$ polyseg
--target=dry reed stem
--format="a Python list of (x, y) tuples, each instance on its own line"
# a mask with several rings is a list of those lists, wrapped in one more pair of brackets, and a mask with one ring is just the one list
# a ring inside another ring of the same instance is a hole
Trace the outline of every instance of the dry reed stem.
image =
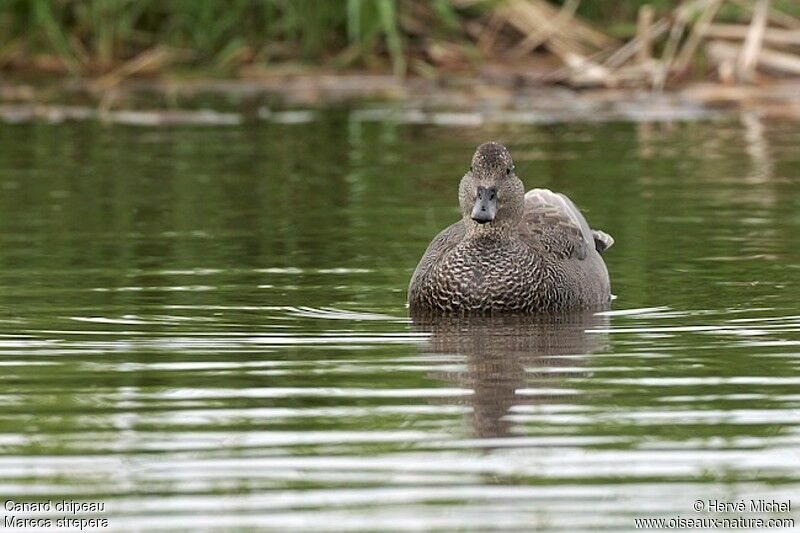
[(604, 63), (605, 66), (612, 69), (618, 68), (636, 54), (643, 44), (642, 37), (644, 36), (651, 41), (660, 37), (670, 28), (670, 23), (665, 17), (648, 27), (646, 34), (636, 37), (615, 51)]
[(90, 90), (97, 91), (106, 91), (116, 86), (128, 77), (138, 74), (157, 72), (167, 66), (174, 58), (173, 52), (162, 46), (157, 46), (143, 52), (125, 63), (113, 71), (96, 80), (90, 84)]
[(652, 37), (650, 34), (650, 28), (653, 23), (654, 10), (651, 5), (646, 4), (639, 9), (637, 21), (637, 31), (636, 38), (639, 42), (636, 53), (637, 63), (642, 64), (648, 63), (651, 59), (652, 55)]
[[(800, 19), (796, 18), (773, 7), (769, 11), (768, 17), (770, 22), (784, 27), (790, 29), (800, 29)], [(747, 10), (752, 12), (753, 8), (753, 0), (733, 0), (734, 3)]]
[(762, 42), (770, 8), (770, 0), (757, 0), (752, 19), (742, 50), (737, 63), (737, 76), (740, 81), (747, 81), (753, 78), (754, 70), (758, 60), (758, 56), (762, 46)]
[[(705, 30), (705, 36), (712, 39), (745, 40), (750, 26), (738, 24), (712, 24)], [(791, 30), (767, 27), (764, 33), (763, 42), (768, 44), (782, 46), (800, 46), (800, 30)]]
[(555, 19), (550, 26), (546, 26), (527, 36), (519, 43), (515, 47), (511, 54), (518, 56), (524, 55), (532, 51), (542, 44), (546, 42), (551, 36), (564, 29), (567, 24), (574, 19), (574, 15), (581, 0), (567, 0)]
[[(762, 48), (757, 57), (757, 66), (767, 69), (791, 75), (800, 75), (800, 59), (797, 55), (766, 48)], [(722, 65), (726, 62), (736, 61), (740, 56), (742, 52), (742, 46), (723, 41), (712, 41), (708, 43), (708, 55), (712, 62), (718, 65)]]
[(705, 8), (702, 12), (699, 18), (694, 24), (691, 32), (675, 62), (673, 69), (679, 72), (685, 71), (693, 57), (702, 38), (707, 28), (713, 20), (722, 4), (722, 0), (712, 0)]

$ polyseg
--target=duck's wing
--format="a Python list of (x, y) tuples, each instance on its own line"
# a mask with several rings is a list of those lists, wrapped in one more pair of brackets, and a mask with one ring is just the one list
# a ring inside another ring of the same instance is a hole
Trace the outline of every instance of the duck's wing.
[(440, 232), (431, 242), (422, 257), (412, 276), (410, 287), (412, 292), (416, 286), (417, 281), (423, 277), (438, 258), (453, 248), (462, 241), (465, 233), (463, 221), (460, 220)]
[(543, 246), (545, 250), (560, 257), (584, 259), (592, 248), (600, 252), (611, 246), (614, 242), (611, 236), (601, 231), (591, 229), (583, 215), (571, 200), (563, 194), (553, 192), (547, 189), (532, 189), (526, 193), (524, 217), (520, 230), (526, 240), (533, 245)]

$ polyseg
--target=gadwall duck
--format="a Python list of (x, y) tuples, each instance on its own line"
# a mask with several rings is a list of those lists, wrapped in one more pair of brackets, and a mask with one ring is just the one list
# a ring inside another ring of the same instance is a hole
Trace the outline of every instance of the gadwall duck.
[(479, 146), (474, 153), (469, 171), (460, 180), (459, 195), (462, 219), (441, 232), (431, 242), (412, 276), (408, 293), (409, 309), (412, 315), (439, 313), (471, 314), (476, 313), (527, 313), (581, 309), (607, 309), (611, 299), (609, 276), (601, 254), (614, 243), (611, 236), (601, 231), (591, 229), (583, 215), (568, 197), (545, 189), (533, 189), (525, 194), (523, 182), (517, 177), (509, 150), (499, 143), (489, 142)]

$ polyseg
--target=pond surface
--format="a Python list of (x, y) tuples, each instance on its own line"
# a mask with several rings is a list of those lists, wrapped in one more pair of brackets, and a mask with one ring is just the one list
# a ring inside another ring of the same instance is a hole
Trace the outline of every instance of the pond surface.
[[(106, 502), (106, 513), (111, 529), (244, 529), (614, 531), (633, 529), (635, 517), (721, 517), (692, 509), (694, 500), (792, 499), (792, 513), (735, 515), (797, 518), (800, 492), (800, 124), (763, 121), (753, 114), (699, 122), (507, 125), (409, 124), (338, 109), (283, 122), (239, 126), (152, 128), (83, 123), (2, 125), (0, 129), (0, 500)], [(457, 219), (457, 184), (476, 144), (492, 138), (508, 143), (525, 184), (564, 191), (584, 210), (592, 226), (609, 231), (617, 242), (605, 255), (617, 299), (608, 313), (516, 322), (409, 324), (404, 295), (412, 269), (433, 235)]]

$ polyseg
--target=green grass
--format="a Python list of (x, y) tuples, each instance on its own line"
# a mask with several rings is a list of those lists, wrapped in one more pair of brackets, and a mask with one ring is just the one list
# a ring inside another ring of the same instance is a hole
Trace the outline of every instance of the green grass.
[[(240, 65), (271, 65), (285, 63), (331, 66), (335, 68), (362, 67), (391, 68), (397, 74), (405, 73), (409, 64), (419, 65), (425, 62), (425, 45), (431, 41), (444, 40), (462, 45), (466, 56), (475, 55), (472, 40), (464, 33), (463, 22), (490, 9), (502, 0), (486, 0), (467, 7), (451, 0), (1, 0), (0, 5), (0, 68), (37, 69), (42, 65), (77, 75), (95, 75), (107, 72), (142, 53), (158, 46), (170, 48), (186, 68), (229, 73)], [(578, 14), (605, 28), (622, 28), (619, 33), (631, 32), (638, 9), (647, 2), (664, 14), (677, 5), (677, 0), (625, 0), (616, 2), (581, 2)], [(800, 14), (800, 4), (793, 0), (776, 0), (775, 4), (789, 12)], [(725, 10), (726, 16), (737, 16), (734, 8)]]
[[(407, 36), (401, 27), (399, 16), (403, 3), (391, 0), (47, 0), (2, 0), (0, 13), (0, 66), (16, 60), (46, 55), (57, 59), (67, 71), (78, 73), (104, 72), (150, 48), (160, 45), (189, 52), (188, 64), (225, 69), (239, 57), (263, 63), (292, 61), (322, 64), (346, 57), (338, 64), (359, 65), (380, 58), (387, 60), (399, 74), (405, 71)], [(457, 15), (449, 2), (432, 2), (444, 28), (456, 26)]]

